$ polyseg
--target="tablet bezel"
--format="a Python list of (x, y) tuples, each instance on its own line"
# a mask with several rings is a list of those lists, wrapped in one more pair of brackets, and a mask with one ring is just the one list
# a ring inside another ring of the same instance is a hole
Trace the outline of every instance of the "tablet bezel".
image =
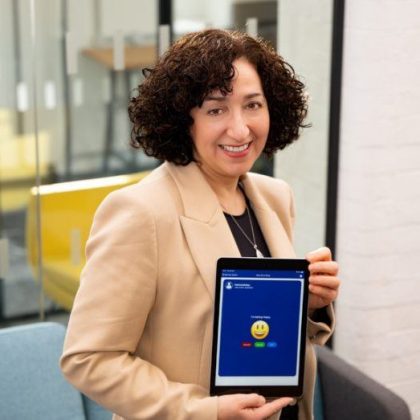
[[(268, 398), (273, 398), (286, 396), (297, 397), (302, 395), (303, 391), (304, 372), (306, 341), (308, 294), (308, 284), (309, 280), (308, 261), (304, 259), (255, 258), (220, 258), (217, 262), (213, 328), (213, 336), (211, 368), (210, 395), (220, 395), (238, 393), (257, 393)], [(235, 385), (227, 386), (215, 385), (216, 373), (216, 362), (218, 338), (218, 329), (220, 305), (221, 273), (223, 269), (276, 270), (299, 270), (304, 272), (302, 313), (301, 326), (298, 385), (283, 385), (263, 386), (259, 385), (251, 386)]]

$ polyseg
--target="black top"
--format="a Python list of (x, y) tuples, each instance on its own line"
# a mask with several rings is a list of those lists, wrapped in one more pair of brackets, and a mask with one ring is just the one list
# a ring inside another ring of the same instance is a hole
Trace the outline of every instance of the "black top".
[(255, 242), (258, 248), (266, 258), (271, 256), (271, 255), (255, 215), (249, 203), (247, 202), (249, 213), (249, 217), (247, 209), (243, 214), (238, 216), (234, 216), (224, 213), (242, 257), (256, 257), (256, 252), (254, 248), (233, 220), (234, 218), (236, 221), (252, 242), (253, 240), (253, 236), (250, 222), (252, 222), (255, 238)]
[[(251, 241), (253, 241), (252, 228), (251, 230), (250, 219), (251, 219), (255, 237), (255, 242), (258, 248), (265, 257), (271, 257), (271, 255), (268, 248), (256, 217), (247, 198), (246, 200), (247, 205), (249, 212), (249, 217), (246, 209), (243, 215), (235, 216), (225, 213), (224, 214), (228, 223), (242, 257), (256, 257), (255, 249), (238, 227), (236, 223), (233, 221), (233, 217)], [(283, 409), (279, 420), (298, 420), (298, 406), (297, 404), (293, 406), (288, 406)]]

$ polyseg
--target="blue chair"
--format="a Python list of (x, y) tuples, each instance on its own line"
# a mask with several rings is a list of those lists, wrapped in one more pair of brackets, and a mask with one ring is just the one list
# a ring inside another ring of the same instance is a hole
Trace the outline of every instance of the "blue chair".
[(0, 418), (24, 420), (106, 420), (112, 419), (112, 414), (104, 409), (72, 387), (62, 376), (58, 363), (62, 351), (65, 332), (65, 327), (55, 323), (46, 322), (0, 329)]
[[(61, 324), (47, 322), (0, 329), (0, 419), (36, 420), (110, 420), (113, 415), (79, 392), (68, 383), (61, 374), (58, 363), (62, 351), (65, 329)], [(318, 366), (318, 375), (316, 384), (314, 410), (315, 420), (352, 420), (356, 419), (371, 420), (410, 420), (411, 416), (407, 404), (399, 397), (389, 390), (339, 358), (326, 348), (317, 348)]]
[(315, 390), (314, 409), (314, 420), (412, 420), (409, 408), (405, 401), (390, 390), (366, 375), (340, 358), (327, 348), (316, 346), (318, 372)]

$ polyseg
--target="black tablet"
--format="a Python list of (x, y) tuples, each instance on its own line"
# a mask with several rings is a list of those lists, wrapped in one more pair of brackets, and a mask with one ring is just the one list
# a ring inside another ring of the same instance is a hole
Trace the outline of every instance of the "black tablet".
[(249, 258), (220, 258), (217, 265), (213, 339), (210, 394), (214, 395), (255, 392), (269, 398), (285, 396), (301, 396), (303, 388), (308, 292), (308, 261), (301, 259)]

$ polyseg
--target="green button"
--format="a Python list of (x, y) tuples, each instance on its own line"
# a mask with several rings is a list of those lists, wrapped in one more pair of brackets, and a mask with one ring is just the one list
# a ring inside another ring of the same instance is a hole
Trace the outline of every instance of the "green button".
[(254, 342), (254, 347), (256, 347), (260, 348), (265, 347), (266, 343), (264, 342)]

